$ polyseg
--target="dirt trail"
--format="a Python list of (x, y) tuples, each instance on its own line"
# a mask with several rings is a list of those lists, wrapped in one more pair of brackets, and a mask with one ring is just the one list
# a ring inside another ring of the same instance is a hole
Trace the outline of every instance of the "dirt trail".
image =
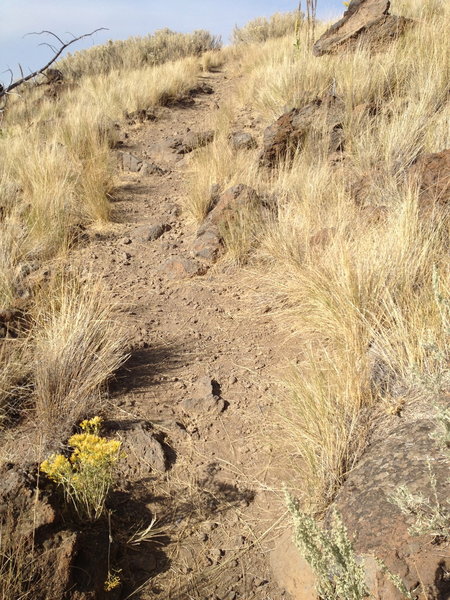
[[(272, 580), (267, 553), (277, 534), (276, 520), (283, 512), (281, 494), (270, 491), (274, 485), (282, 487), (270, 466), (268, 442), (262, 434), (276, 393), (273, 376), (281, 360), (279, 347), (282, 340), (271, 315), (270, 299), (239, 270), (217, 265), (204, 275), (185, 279), (172, 279), (163, 264), (173, 257), (187, 257), (196, 229), (182, 211), (189, 161), (169, 147), (172, 137), (183, 137), (190, 131), (205, 131), (210, 114), (215, 111), (234, 84), (223, 72), (201, 77), (215, 92), (198, 94), (193, 104), (160, 109), (157, 120), (127, 126), (123, 151), (157, 164), (167, 173), (148, 175), (121, 171), (114, 204), (115, 233), (96, 233), (88, 246), (79, 251), (83, 261), (106, 280), (122, 308), (123, 324), (131, 338), (132, 356), (119, 375), (112, 397), (113, 412), (117, 420), (149, 421), (163, 437), (170, 466), (166, 473), (153, 474), (144, 484), (147, 509), (155, 515), (166, 538), (148, 583), (143, 589), (141, 598), (163, 598), (278, 599), (286, 596)], [(153, 224), (161, 224), (168, 230), (155, 241), (143, 241), (143, 233)], [(173, 591), (193, 580), (189, 593)], [(142, 489), (134, 493), (144, 498)]]

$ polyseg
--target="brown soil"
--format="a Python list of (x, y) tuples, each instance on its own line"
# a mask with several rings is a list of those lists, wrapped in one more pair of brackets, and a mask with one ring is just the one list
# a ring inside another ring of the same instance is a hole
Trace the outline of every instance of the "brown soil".
[[(117, 422), (149, 421), (164, 441), (169, 468), (166, 472), (155, 472), (131, 487), (130, 530), (147, 525), (150, 513), (155, 516), (162, 535), (139, 560), (145, 564), (136, 566), (136, 555), (130, 569), (135, 579), (122, 597), (146, 581), (139, 598), (279, 599), (287, 594), (278, 588), (271, 575), (268, 554), (283, 527), (282, 479), (272, 467), (269, 437), (264, 433), (277, 392), (275, 376), (287, 348), (280, 349), (282, 338), (273, 319), (270, 300), (252, 277), (240, 269), (218, 263), (204, 275), (174, 280), (162, 265), (170, 258), (190, 258), (189, 250), (197, 229), (183, 209), (189, 160), (170, 148), (172, 138), (207, 129), (208, 120), (234, 84), (223, 72), (202, 77), (214, 90), (213, 94), (197, 94), (194, 102), (160, 109), (156, 120), (124, 126), (124, 146), (120, 149), (159, 166), (167, 173), (150, 175), (120, 171), (114, 202), (113, 231), (93, 232), (89, 244), (76, 252), (81, 260), (106, 281), (120, 306), (121, 322), (129, 335), (131, 354), (112, 389), (111, 416)], [(204, 377), (214, 380), (214, 393), (224, 400), (224, 411), (208, 409), (191, 401)], [(155, 241), (142, 241), (142, 227), (161, 223), (167, 230)]]

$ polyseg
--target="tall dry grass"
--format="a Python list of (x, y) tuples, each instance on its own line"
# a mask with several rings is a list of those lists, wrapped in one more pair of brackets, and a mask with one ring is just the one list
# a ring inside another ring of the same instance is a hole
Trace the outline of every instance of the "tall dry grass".
[(304, 17), (297, 11), (283, 13), (277, 13), (268, 18), (264, 17), (260, 17), (250, 21), (245, 25), (241, 27), (235, 27), (233, 31), (232, 38), (233, 44), (246, 44), (261, 43), (271, 39), (281, 38), (289, 34), (294, 33), (299, 20)]
[[(450, 24), (450, 8), (446, 2), (393, 1), (393, 12), (416, 18), (416, 25), (382, 52), (372, 55), (363, 45), (351, 54), (313, 58), (305, 30), (296, 46), (292, 36), (246, 46), (244, 51), (235, 54), (235, 69), (245, 75), (216, 124), (219, 133), (209, 153), (198, 153), (192, 164), (193, 176), (190, 201), (191, 213), (200, 220), (208, 209), (210, 186), (217, 183), (221, 189), (241, 181), (278, 200), (271, 217), (260, 223), (260, 213), (248, 215), (240, 231), (234, 231), (230, 244), (231, 254), (239, 260), (250, 250), (254, 266), (263, 265), (263, 274), (287, 332), (298, 341), (298, 364), (293, 366), (285, 382), (278, 434), (287, 457), (298, 465), (297, 486), (310, 510), (321, 510), (329, 503), (366, 445), (374, 415), (397, 406), (400, 401), (439, 393), (448, 372), (449, 327), (441, 312), (450, 293), (450, 279), (446, 251), (449, 223), (446, 213), (425, 214), (420, 210), (417, 186), (405, 177), (408, 168), (420, 154), (450, 147), (450, 114), (448, 96), (450, 53), (447, 31)], [(332, 90), (344, 103), (345, 159), (338, 165), (328, 162), (328, 132), (319, 126), (290, 163), (281, 164), (271, 172), (256, 169), (257, 152), (232, 153), (226, 140), (241, 107), (250, 107), (268, 125), (289, 107), (300, 107)], [(354, 108), (364, 103), (377, 107), (375, 116)], [(356, 202), (352, 191), (363, 182), (367, 192)], [(381, 206), (384, 217), (373, 219), (369, 210)]]
[(58, 62), (58, 67), (68, 79), (76, 79), (87, 76), (106, 75), (113, 71), (119, 71), (124, 72), (144, 69), (150, 66), (155, 66), (189, 57), (200, 57), (204, 52), (221, 49), (221, 39), (204, 30), (199, 30), (186, 34), (174, 32), (166, 28), (149, 35), (140, 37), (131, 37), (126, 40), (110, 41), (104, 44), (70, 54), (65, 58)]
[(37, 420), (43, 432), (52, 436), (57, 431), (56, 439), (63, 437), (80, 418), (100, 412), (104, 398), (102, 394), (104, 384), (123, 361), (124, 337), (114, 318), (114, 307), (100, 286), (91, 282), (88, 286), (76, 276), (65, 273), (55, 278), (41, 293), (44, 297), (36, 296), (31, 337), (33, 352), (32, 375)]

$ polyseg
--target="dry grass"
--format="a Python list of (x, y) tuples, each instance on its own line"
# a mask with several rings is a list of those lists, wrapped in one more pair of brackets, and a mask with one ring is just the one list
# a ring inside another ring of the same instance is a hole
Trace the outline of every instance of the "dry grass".
[[(202, 66), (198, 54), (219, 44), (212, 36), (198, 32), (190, 36), (180, 36), (165, 32), (150, 40), (133, 40), (123, 45), (125, 65), (115, 60), (106, 65), (100, 62), (103, 50), (96, 49), (68, 60), (75, 70), (79, 68), (85, 73), (83, 77), (55, 88), (56, 100), (48, 86), (31, 87), (11, 98), (3, 120), (0, 142), (0, 311), (13, 308), (25, 298), (34, 319), (32, 334), (24, 331), (20, 342), (31, 349), (33, 369), (30, 374), (30, 358), (9, 350), (15, 341), (6, 339), (1, 348), (0, 402), (2, 415), (8, 413), (12, 401), (16, 401), (18, 383), (26, 380), (33, 385), (39, 424), (49, 432), (58, 425), (64, 430), (98, 402), (101, 385), (120, 363), (122, 338), (113, 325), (111, 308), (97, 290), (65, 278), (36, 294), (29, 274), (50, 260), (65, 261), (84, 228), (107, 222), (111, 217), (110, 197), (113, 191), (114, 158), (111, 152), (117, 137), (115, 125), (126, 113), (141, 109), (149, 109), (182, 98), (196, 85)], [(158, 60), (137, 61), (137, 55), (154, 43), (161, 51)], [(178, 56), (188, 57), (156, 66), (150, 63), (165, 61)], [(218, 56), (212, 54), (205, 64), (219, 64)], [(94, 68), (91, 60), (100, 60)]]
[(270, 39), (274, 39), (283, 37), (289, 34), (294, 34), (296, 27), (301, 17), (297, 11), (285, 13), (276, 13), (269, 18), (261, 17), (255, 19), (249, 22), (244, 26), (240, 28), (236, 26), (233, 31), (232, 40), (234, 44), (249, 44), (265, 42)]
[(220, 49), (221, 45), (220, 38), (212, 35), (207, 31), (199, 30), (186, 34), (174, 32), (169, 29), (163, 29), (143, 37), (131, 37), (126, 40), (109, 41), (108, 43), (75, 53), (58, 62), (58, 67), (69, 80), (87, 76), (106, 75), (113, 71), (125, 72), (144, 69), (150, 66), (159, 65), (191, 56), (200, 57), (204, 52)]
[(33, 552), (32, 542), (24, 535), (22, 530), (26, 524), (24, 520), (27, 516), (24, 511), (17, 517), (14, 513), (12, 507), (6, 507), (0, 521), (0, 600), (32, 599), (42, 577)]
[(44, 297), (36, 297), (32, 340), (34, 352), (32, 373), (37, 420), (43, 432), (60, 438), (81, 418), (99, 412), (102, 407), (104, 383), (123, 362), (124, 337), (114, 319), (114, 307), (100, 287), (91, 281), (83, 284), (77, 276), (64, 274), (55, 278), (43, 292)]
[(223, 66), (226, 61), (226, 53), (219, 49), (215, 50), (212, 50), (204, 53), (201, 58), (201, 66), (203, 71), (209, 72), (213, 72), (219, 70)]
[(27, 358), (22, 340), (13, 339), (9, 339), (0, 344), (0, 429), (7, 424), (14, 413), (22, 408), (21, 403), (22, 399), (26, 396), (23, 386), (24, 381), (29, 373), (29, 367), (27, 367)]
[[(286, 457), (298, 457), (298, 485), (310, 510), (320, 510), (327, 505), (365, 446), (372, 415), (404, 395), (414, 396), (437, 391), (449, 357), (448, 325), (442, 315), (444, 299), (450, 297), (450, 280), (446, 258), (449, 221), (443, 214), (425, 217), (418, 211), (418, 189), (404, 177), (407, 169), (422, 152), (436, 152), (450, 146), (448, 86), (450, 51), (448, 46), (449, 6), (440, 2), (420, 3), (406, 0), (393, 3), (393, 12), (418, 18), (416, 26), (382, 53), (372, 55), (363, 47), (345, 56), (313, 57), (303, 35), (295, 48), (291, 36), (261, 44), (248, 44), (240, 54), (235, 50), (235, 68), (246, 75), (216, 123), (219, 134), (209, 153), (198, 153), (194, 161), (190, 203), (192, 214), (199, 220), (207, 213), (211, 185), (218, 184), (221, 189), (242, 182), (278, 199), (275, 212), (261, 223), (257, 212), (234, 223), (233, 236), (228, 240), (232, 257), (240, 263), (245, 256), (263, 264), (263, 271), (286, 328), (299, 342), (299, 362), (286, 380), (280, 420)], [(319, 127), (290, 164), (281, 164), (270, 173), (256, 169), (257, 152), (232, 153), (226, 140), (240, 108), (251, 106), (265, 123), (270, 123), (287, 108), (304, 105), (333, 88), (344, 103), (345, 158), (342, 165), (332, 167), (327, 158), (328, 134)], [(362, 181), (368, 186), (358, 205), (353, 198), (352, 184)], [(378, 221), (371, 220), (366, 207), (383, 206), (387, 217)], [(353, 110), (362, 103), (372, 103), (379, 108), (375, 117)], [(313, 241), (317, 233), (322, 241)]]

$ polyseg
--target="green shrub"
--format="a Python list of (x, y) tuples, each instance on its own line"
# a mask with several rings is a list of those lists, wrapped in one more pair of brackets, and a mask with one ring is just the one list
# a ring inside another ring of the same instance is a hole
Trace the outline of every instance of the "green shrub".
[(340, 517), (335, 512), (329, 530), (322, 529), (314, 518), (302, 511), (295, 500), (287, 495), (287, 503), (293, 519), (295, 531), (295, 541), (302, 555), (310, 565), (317, 577), (317, 593), (324, 600), (361, 600), (368, 597), (369, 593), (364, 580), (364, 566), (358, 563), (346, 529)]
[(178, 33), (166, 28), (156, 31), (153, 35), (131, 37), (126, 40), (110, 41), (104, 44), (70, 54), (58, 63), (58, 67), (64, 74), (66, 78), (73, 79), (88, 75), (105, 75), (114, 70), (131, 70), (158, 65), (190, 56), (200, 56), (205, 52), (221, 48), (221, 38), (213, 35), (204, 30), (198, 30), (188, 34)]

